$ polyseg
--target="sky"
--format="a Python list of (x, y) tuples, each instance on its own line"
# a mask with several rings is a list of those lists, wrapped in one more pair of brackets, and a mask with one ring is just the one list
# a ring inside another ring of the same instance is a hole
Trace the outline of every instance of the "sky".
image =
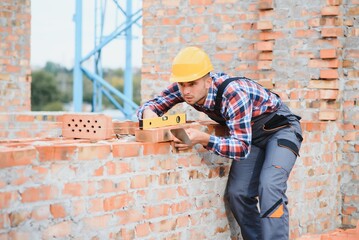
[[(73, 20), (75, 12), (75, 8), (76, 0), (31, 0), (31, 11), (32, 15), (31, 24), (31, 67), (43, 67), (48, 60), (62, 65), (70, 69), (74, 66), (75, 46), (75, 23)], [(84, 56), (94, 48), (94, 33), (95, 25), (94, 14), (95, 10), (94, 5), (95, 0), (83, 0), (83, 15), (82, 54)], [(104, 68), (124, 68), (125, 64), (125, 41), (124, 37), (119, 37), (103, 48), (102, 55), (102, 64)], [(120, 25), (124, 20), (122, 12), (114, 4), (115, 0), (107, 0), (107, 5), (105, 17), (104, 32), (107, 35), (114, 30), (116, 26)], [(133, 36), (134, 34), (132, 53), (132, 63), (133, 67), (140, 67), (142, 56), (142, 43), (141, 28), (133, 24)], [(141, 7), (141, 0), (134, 0), (132, 8), (134, 12)], [(93, 65), (92, 58), (85, 63), (91, 66)], [(125, 9), (125, 1), (120, 0), (122, 8)], [(97, 0), (98, 4), (101, 0)]]

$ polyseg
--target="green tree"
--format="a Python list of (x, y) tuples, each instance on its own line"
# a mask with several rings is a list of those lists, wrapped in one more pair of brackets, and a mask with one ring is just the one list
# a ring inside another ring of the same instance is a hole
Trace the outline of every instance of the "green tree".
[[(32, 111), (41, 111), (46, 105), (50, 103), (55, 102), (61, 99), (60, 93), (57, 87), (57, 83), (56, 83), (54, 75), (43, 70), (37, 70), (39, 71), (34, 71), (32, 72), (31, 95)], [(59, 111), (57, 110), (55, 109), (55, 111)]]

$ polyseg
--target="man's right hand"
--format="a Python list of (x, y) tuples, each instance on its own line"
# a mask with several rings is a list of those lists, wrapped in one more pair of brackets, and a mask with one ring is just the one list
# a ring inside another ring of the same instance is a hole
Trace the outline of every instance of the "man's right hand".
[(150, 109), (148, 108), (146, 108), (143, 112), (142, 119), (153, 118), (158, 117), (158, 115)]

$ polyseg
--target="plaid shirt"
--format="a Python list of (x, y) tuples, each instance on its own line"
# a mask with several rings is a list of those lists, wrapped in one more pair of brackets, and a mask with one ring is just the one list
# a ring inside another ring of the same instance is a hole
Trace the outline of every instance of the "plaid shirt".
[[(279, 97), (275, 94), (251, 80), (243, 77), (230, 83), (224, 91), (221, 106), (221, 117), (225, 120), (230, 132), (230, 137), (226, 138), (211, 135), (209, 142), (206, 148), (211, 151), (221, 156), (237, 160), (247, 157), (250, 151), (252, 136), (251, 119), (264, 113), (273, 112), (277, 110), (282, 103)], [(141, 120), (144, 109), (148, 107), (158, 115), (161, 116), (165, 113), (172, 107), (178, 103), (185, 102), (176, 82), (169, 86), (158, 96), (142, 105), (137, 112), (137, 117)], [(224, 73), (209, 73), (213, 81), (203, 105), (196, 104), (192, 106), (199, 111), (209, 114), (215, 114), (214, 109), (218, 86), (231, 76)]]

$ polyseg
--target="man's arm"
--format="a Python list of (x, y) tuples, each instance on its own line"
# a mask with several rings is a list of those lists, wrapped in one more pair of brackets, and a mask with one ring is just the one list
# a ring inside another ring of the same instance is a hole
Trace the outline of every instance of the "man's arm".
[(142, 115), (142, 119), (150, 118), (154, 118), (159, 116), (149, 108), (145, 108), (143, 111)]
[(148, 118), (161, 116), (164, 114), (176, 104), (184, 101), (182, 96), (177, 85), (177, 83), (173, 83), (168, 87), (158, 96), (144, 103), (137, 111), (137, 115), (138, 119)]

